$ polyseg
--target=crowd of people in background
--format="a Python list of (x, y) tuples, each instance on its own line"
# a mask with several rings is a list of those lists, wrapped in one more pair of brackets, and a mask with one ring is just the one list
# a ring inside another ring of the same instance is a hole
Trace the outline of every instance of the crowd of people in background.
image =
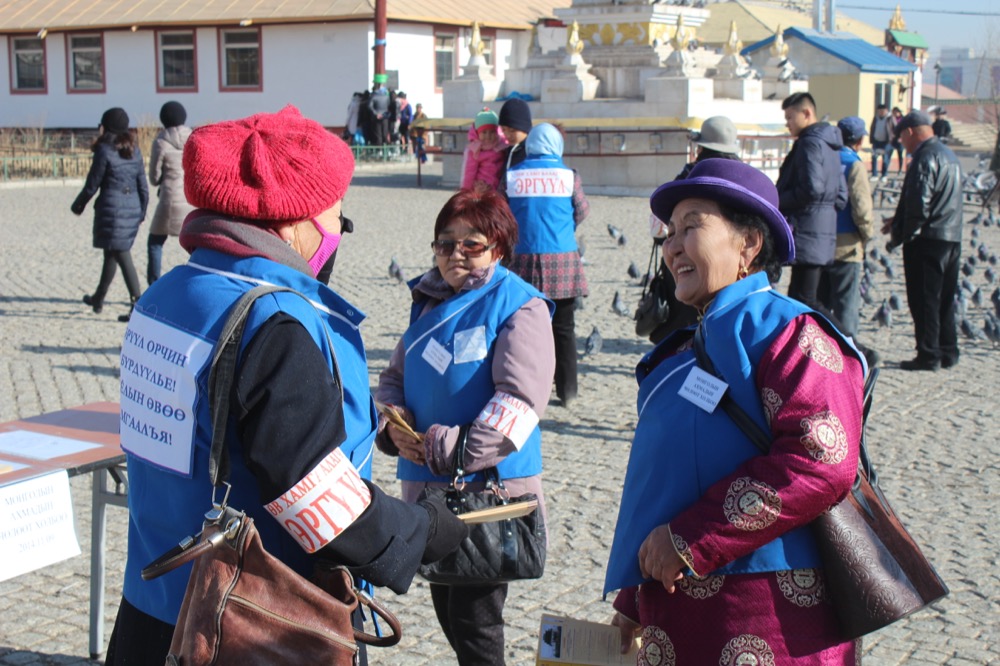
[(416, 116), (422, 111), (422, 106), (417, 104), (415, 109), (409, 102), (406, 92), (388, 89), (385, 85), (386, 79), (385, 75), (376, 75), (372, 90), (353, 93), (347, 109), (347, 118), (343, 138), (351, 146), (375, 146), (398, 145), (408, 150), (411, 143), (411, 125), (417, 120)]

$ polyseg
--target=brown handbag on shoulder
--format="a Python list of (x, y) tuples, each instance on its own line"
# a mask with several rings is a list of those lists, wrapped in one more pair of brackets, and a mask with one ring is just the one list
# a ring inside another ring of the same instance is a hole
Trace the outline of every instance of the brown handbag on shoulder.
[[(810, 523), (821, 554), (826, 586), (839, 621), (842, 641), (851, 640), (885, 627), (948, 595), (947, 587), (898, 518), (879, 487), (877, 474), (869, 458), (866, 443), (865, 426), (872, 402), (874, 385), (880, 371), (872, 368), (864, 386), (859, 468), (852, 488), (845, 498)], [(771, 438), (726, 392), (719, 405), (754, 444), (766, 455), (770, 450)], [(695, 334), (694, 345), (698, 366), (715, 376), (720, 376), (705, 351), (700, 325)]]
[[(189, 562), (194, 562), (166, 661), (167, 666), (272, 666), (276, 664), (330, 664), (336, 666), (355, 665), (360, 643), (380, 647), (394, 646), (401, 639), (401, 627), (395, 616), (355, 585), (349, 570), (318, 558), (312, 583), (266, 551), (251, 517), (226, 505), (229, 494), (216, 504), (213, 490), (213, 508), (206, 514), (201, 533), (189, 537), (142, 570), (143, 580), (155, 578)], [(271, 286), (254, 287), (235, 304), (227, 320), (214, 353), (209, 383), (213, 430), (209, 467), (213, 488), (226, 483), (229, 461), (224, 442), (231, 385), (245, 322), (253, 301), (268, 292), (292, 290)], [(374, 636), (353, 628), (352, 614), (359, 604), (366, 606), (393, 631), (389, 636)]]

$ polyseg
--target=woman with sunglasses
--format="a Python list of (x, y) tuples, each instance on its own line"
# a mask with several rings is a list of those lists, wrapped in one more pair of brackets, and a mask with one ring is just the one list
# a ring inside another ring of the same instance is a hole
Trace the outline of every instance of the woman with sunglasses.
[[(518, 226), (503, 196), (489, 189), (462, 190), (447, 202), (437, 217), (432, 245), (437, 265), (412, 283), (413, 299), (409, 327), (380, 377), (375, 400), (392, 406), (422, 436), (419, 440), (393, 425), (382, 423), (376, 443), (384, 453), (398, 457), (397, 472), (405, 501), (415, 501), (426, 486), (447, 486), (451, 476), (457, 442), (465, 437), (466, 490), (484, 490), (483, 470), (496, 466), (511, 497), (529, 493), (538, 495), (541, 515), (545, 515), (541, 481), (541, 437), (538, 424), (550, 397), (555, 364), (550, 315), (552, 305), (542, 294), (500, 264), (510, 256), (517, 241)], [(429, 585), (436, 615), (461, 666), (504, 664), (503, 608), (508, 585)]]

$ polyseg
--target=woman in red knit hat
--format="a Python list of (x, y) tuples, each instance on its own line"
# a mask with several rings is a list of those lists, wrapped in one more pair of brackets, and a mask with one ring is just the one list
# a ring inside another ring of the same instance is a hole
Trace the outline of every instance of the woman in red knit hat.
[[(195, 129), (185, 145), (183, 157), (185, 194), (196, 210), (184, 222), (179, 241), (192, 257), (156, 281), (136, 304), (122, 347), (121, 442), (129, 464), (129, 538), (123, 597), (108, 653), (107, 664), (164, 664), (191, 570), (187, 565), (148, 582), (141, 579), (140, 570), (201, 526), (212, 488), (208, 470), (212, 431), (208, 382), (211, 354), (234, 303), (262, 282), (292, 290), (266, 294), (251, 305), (232, 387), (226, 443), (230, 462), (228, 504), (252, 516), (267, 552), (306, 576), (319, 557), (347, 566), (355, 576), (403, 594), (420, 565), (443, 557), (461, 542), (468, 530), (441, 502), (406, 503), (388, 496), (369, 481), (377, 419), (359, 327), (364, 315), (326, 285), (343, 234), (354, 227), (341, 211), (355, 164), (348, 145), (290, 106), (281, 111)], [(316, 517), (313, 508), (329, 501), (345, 508)], [(303, 514), (317, 518), (303, 528)]]

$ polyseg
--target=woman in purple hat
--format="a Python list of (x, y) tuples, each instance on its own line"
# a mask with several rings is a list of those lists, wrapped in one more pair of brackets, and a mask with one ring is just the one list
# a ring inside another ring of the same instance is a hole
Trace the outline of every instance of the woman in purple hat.
[[(651, 197), (651, 211), (668, 226), (663, 259), (677, 283), (676, 298), (698, 309), (701, 323), (672, 333), (638, 363), (638, 418), (606, 577), (605, 592), (620, 590), (614, 602), (624, 652), (641, 633), (640, 663), (683, 664), (855, 664), (860, 655), (855, 642), (840, 642), (836, 617), (824, 589), (822, 565), (808, 523), (844, 496), (856, 475), (861, 430), (864, 365), (858, 352), (818, 314), (773, 289), (782, 265), (795, 258), (792, 231), (779, 211), (776, 188), (765, 174), (738, 161), (711, 159), (698, 163), (686, 179), (662, 185)], [(717, 403), (726, 393), (771, 437), (769, 451), (763, 454)], [(695, 346), (701, 346), (710, 363), (696, 358)]]

